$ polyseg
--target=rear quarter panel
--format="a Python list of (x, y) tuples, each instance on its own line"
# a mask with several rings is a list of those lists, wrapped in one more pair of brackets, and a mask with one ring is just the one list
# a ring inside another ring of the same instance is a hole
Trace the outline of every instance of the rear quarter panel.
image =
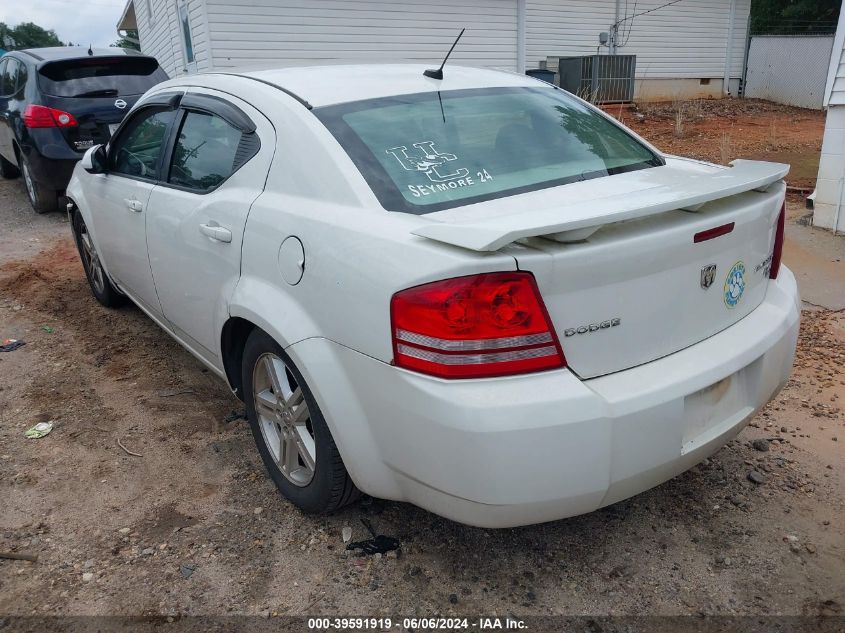
[[(273, 116), (280, 140), (265, 190), (252, 207), (244, 236), (241, 278), (230, 302), (230, 314), (251, 320), (267, 331), (284, 347), (310, 337), (324, 337), (389, 363), (392, 358), (389, 308), (391, 295), (401, 289), (443, 278), (497, 270), (515, 270), (516, 262), (506, 251), (486, 254), (475, 253), (411, 235), (411, 230), (428, 220), (414, 215), (388, 212), (381, 208), (360, 173), (337, 142), (311, 112), (291, 100), (291, 105)], [(293, 286), (284, 281), (279, 268), (279, 249), (287, 236), (298, 236), (304, 247), (304, 271), (301, 281)]]

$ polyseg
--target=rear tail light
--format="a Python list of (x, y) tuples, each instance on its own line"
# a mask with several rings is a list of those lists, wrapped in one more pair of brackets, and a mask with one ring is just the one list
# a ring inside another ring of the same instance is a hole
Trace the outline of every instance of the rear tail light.
[(73, 127), (79, 125), (73, 115), (64, 111), (39, 105), (33, 105), (31, 104), (26, 106), (23, 115), (23, 120), (25, 127), (30, 128), (67, 127)]
[(481, 274), (444, 280), (404, 290), (394, 295), (391, 302), (392, 333), (395, 364), (400, 367), (444, 378), (478, 378), (510, 375), (564, 367), (566, 362), (533, 276), (525, 271)]
[(770, 279), (776, 279), (778, 275), (781, 264), (782, 254), (784, 241), (785, 221), (785, 201), (781, 209), (777, 222), (773, 251), (769, 275)]

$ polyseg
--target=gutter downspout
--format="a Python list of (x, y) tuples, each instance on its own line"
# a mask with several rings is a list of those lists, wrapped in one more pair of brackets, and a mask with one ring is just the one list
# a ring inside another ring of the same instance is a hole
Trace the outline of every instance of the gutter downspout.
[(731, 0), (728, 28), (727, 44), (723, 84), (723, 93), (726, 97), (730, 95), (730, 83), (732, 66), (734, 41), (735, 20), (736, 8), (737, 4), (736, 0)]
[(517, 0), (517, 72), (524, 75), (526, 71), (526, 0)]

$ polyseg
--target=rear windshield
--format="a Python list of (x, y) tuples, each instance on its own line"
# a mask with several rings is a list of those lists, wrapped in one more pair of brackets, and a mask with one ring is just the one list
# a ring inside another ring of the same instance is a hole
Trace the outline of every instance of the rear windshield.
[(662, 165), (663, 160), (621, 127), (560, 90), (542, 87), (448, 91), (391, 97), (318, 108), (314, 112), (343, 146), (386, 209), (420, 214), (578, 181)]
[(48, 63), (39, 69), (39, 82), (41, 90), (47, 94), (60, 97), (85, 97), (131, 95), (139, 95), (168, 78), (155, 59), (142, 57), (100, 58), (66, 60)]

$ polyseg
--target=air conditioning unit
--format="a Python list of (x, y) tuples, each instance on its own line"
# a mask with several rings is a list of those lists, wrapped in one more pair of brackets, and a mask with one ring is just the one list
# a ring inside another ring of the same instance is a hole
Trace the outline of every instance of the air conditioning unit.
[(592, 103), (621, 103), (633, 101), (636, 63), (636, 55), (592, 55), (579, 57), (559, 57), (559, 83), (560, 87)]

